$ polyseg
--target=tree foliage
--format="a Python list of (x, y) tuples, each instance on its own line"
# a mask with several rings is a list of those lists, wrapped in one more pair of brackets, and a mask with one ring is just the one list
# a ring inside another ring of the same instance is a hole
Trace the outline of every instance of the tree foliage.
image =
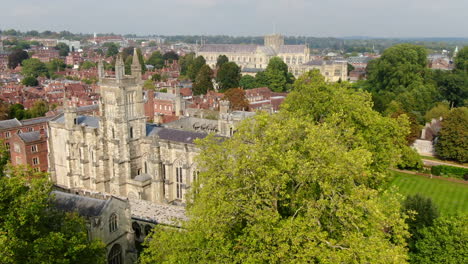
[(245, 93), (243, 89), (239, 88), (232, 88), (227, 90), (224, 94), (224, 96), (223, 100), (227, 100), (230, 102), (230, 106), (232, 110), (240, 110), (247, 111), (249, 108), (249, 103), (245, 95)]
[(243, 88), (244, 89), (250, 89), (257, 88), (258, 86), (256, 82), (256, 78), (250, 75), (242, 75), (239, 81), (239, 86)]
[(156, 52), (153, 52), (146, 62), (147, 64), (152, 65), (157, 69), (159, 69), (163, 68), (164, 64), (164, 59), (162, 55), (159, 51), (154, 51)]
[(199, 71), (206, 65), (206, 62), (203, 56), (199, 56), (195, 58), (194, 58), (188, 66), (187, 71), (187, 75), (191, 80), (195, 80), (195, 79), (198, 75)]
[(70, 49), (68, 45), (64, 43), (58, 43), (55, 47), (55, 49), (59, 51), (59, 55), (63, 57), (68, 56), (68, 54), (70, 51)]
[(14, 69), (15, 68), (19, 65), (25, 60), (29, 58), (29, 56), (27, 52), (21, 49), (14, 49), (10, 55), (9, 53), (8, 60), (8, 66), (10, 69)]
[(468, 247), (466, 246), (468, 243), (468, 226), (467, 228), (468, 219), (468, 215), (463, 215), (459, 216), (442, 217), (435, 220), (432, 226), (427, 227), (421, 230), (421, 237), (415, 244), (415, 252), (410, 254), (411, 259), (411, 263), (419, 264), (432, 263), (465, 263), (468, 259)]
[(219, 68), (224, 64), (228, 62), (229, 62), (229, 60), (227, 56), (225, 55), (219, 55), (217, 59), (216, 67)]
[(264, 86), (269, 87), (272, 91), (277, 92), (284, 92), (290, 89), (290, 85), (294, 82), (294, 78), (292, 74), (288, 72), (288, 66), (283, 62), (281, 58), (277, 57), (271, 58), (265, 71), (256, 74), (257, 84), (260, 86)]
[(387, 49), (379, 59), (373, 60), (369, 63), (367, 68), (368, 76), (367, 90), (371, 92), (375, 103), (375, 108), (381, 112), (385, 111), (391, 101), (395, 101), (401, 104), (406, 113), (414, 111), (419, 112), (421, 116), (429, 109), (433, 106), (433, 104), (437, 99), (438, 94), (430, 78), (430, 70), (427, 66), (427, 52), (423, 47), (409, 44), (399, 44)]
[(45, 64), (38, 59), (32, 58), (31, 59), (27, 59), (23, 61), (22, 66), (22, 68), (21, 72), (24, 76), (29, 77), (29, 76), (37, 78), (37, 77), (42, 76), (48, 77), (49, 76), (49, 72)]
[(444, 159), (454, 160), (461, 162), (468, 162), (468, 107), (453, 108), (442, 122), (442, 127), (438, 135), (438, 139), (435, 145), (435, 150), (438, 156)]
[(241, 76), (241, 70), (239, 66), (237, 66), (237, 64), (233, 62), (226, 62), (221, 65), (217, 73), (216, 79), (219, 84), (220, 90), (221, 91), (225, 91), (231, 88), (235, 88), (239, 87), (239, 83)]
[(84, 220), (75, 214), (65, 214), (56, 210), (51, 203), (54, 198), (50, 196), (52, 189), (52, 185), (47, 179), (46, 175), (22, 168), (11, 168), (12, 177), (0, 177), (0, 263), (13, 263), (105, 263), (105, 245), (99, 241), (89, 241)]
[(206, 94), (208, 90), (213, 90), (213, 84), (212, 80), (213, 76), (213, 72), (209, 66), (205, 64), (201, 68), (198, 72), (194, 82), (192, 90), (194, 95), (202, 95)]
[[(392, 192), (380, 193), (373, 188), (380, 167), (387, 169), (393, 159), (398, 159), (399, 145), (404, 145), (403, 132), (395, 120), (381, 116), (371, 109), (370, 95), (352, 90), (344, 85), (327, 84), (319, 72), (311, 72), (297, 81), (293, 91), (285, 102), (286, 106), (276, 115), (260, 114), (243, 122), (232, 138), (221, 141), (212, 135), (198, 144), (202, 150), (197, 161), (201, 170), (198, 178), (187, 201), (191, 201), (187, 208), (188, 221), (183, 223), (184, 232), (159, 228), (147, 243), (148, 248), (142, 255), (142, 263), (366, 263), (404, 263), (407, 258), (405, 245), (408, 234), (399, 203)], [(375, 145), (374, 138), (386, 142)], [(321, 81), (317, 86), (314, 81)]]

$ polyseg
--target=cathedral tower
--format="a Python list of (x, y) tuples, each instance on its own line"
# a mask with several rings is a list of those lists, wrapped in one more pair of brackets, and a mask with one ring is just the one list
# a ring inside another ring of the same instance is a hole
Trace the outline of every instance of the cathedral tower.
[(131, 67), (132, 75), (125, 75), (125, 68), (122, 56), (118, 54), (115, 66), (115, 78), (104, 77), (103, 70), (99, 71), (101, 92), (100, 108), (102, 119), (101, 117), (100, 133), (102, 141), (105, 155), (104, 160), (108, 166), (102, 166), (110, 171), (102, 171), (103, 175), (109, 175), (107, 180), (109, 184), (105, 187), (105, 191), (126, 196), (128, 192), (125, 188), (127, 181), (134, 178), (141, 173), (141, 141), (146, 135), (146, 118), (144, 113), (143, 92), (141, 84), (141, 66), (135, 49), (133, 61)]

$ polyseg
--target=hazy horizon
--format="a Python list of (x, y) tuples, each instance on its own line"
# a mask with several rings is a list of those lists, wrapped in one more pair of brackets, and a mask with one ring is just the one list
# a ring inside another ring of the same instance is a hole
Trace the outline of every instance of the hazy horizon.
[(347, 0), (331, 0), (326, 3), (315, 0), (241, 0), (234, 1), (222, 0), (138, 0), (133, 2), (118, 0), (111, 1), (107, 0), (99, 1), (82, 0), (77, 3), (58, 0), (20, 0), (8, 1), (2, 0), (2, 7), (4, 11), (0, 17), (0, 29), (5, 30), (10, 28), (23, 31), (34, 30), (42, 31), (47, 30), (59, 31), (66, 30), (71, 32), (88, 34), (101, 33), (148, 35), (216, 35), (245, 36), (260, 36), (276, 32), (289, 36), (333, 37), (343, 38), (353, 37), (387, 38), (468, 38), (466, 14), (468, 7), (468, 1), (458, 0)]

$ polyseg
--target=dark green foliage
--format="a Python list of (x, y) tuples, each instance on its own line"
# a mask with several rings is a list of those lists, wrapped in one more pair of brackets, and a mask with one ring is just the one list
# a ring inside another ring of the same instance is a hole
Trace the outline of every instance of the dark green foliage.
[(189, 65), (187, 71), (187, 77), (188, 77), (193, 81), (197, 77), (198, 73), (203, 66), (206, 65), (206, 62), (203, 56), (197, 56)]
[(457, 167), (445, 165), (439, 165), (435, 166), (431, 166), (431, 174), (438, 176), (445, 176), (457, 178), (462, 179), (467, 175), (468, 175), (468, 170), (467, 168)]
[(385, 111), (390, 103), (394, 101), (398, 102), (402, 107), (405, 112), (418, 112), (421, 117), (426, 111), (432, 107), (438, 96), (438, 93), (430, 78), (430, 70), (427, 66), (427, 53), (424, 47), (407, 44), (399, 44), (384, 51), (383, 55), (379, 59), (373, 60), (367, 66), (368, 80), (366, 89), (372, 93), (375, 108), (381, 112)]
[(220, 91), (226, 91), (227, 89), (240, 87), (239, 86), (239, 82), (241, 77), (240, 71), (241, 72), (240, 68), (236, 63), (232, 62), (226, 62), (221, 65), (217, 73), (217, 77), (216, 77), (218, 84), (219, 82)]
[(157, 69), (159, 69), (163, 68), (164, 64), (164, 59), (160, 52), (158, 51), (154, 51), (156, 52), (153, 52), (146, 62), (148, 64), (153, 66)]
[(433, 74), (433, 79), (435, 84), (443, 99), (449, 102), (451, 107), (459, 107), (464, 105), (464, 100), (468, 99), (468, 73), (461, 71), (448, 71), (436, 70)]
[(36, 77), (43, 76), (48, 77), (49, 75), (49, 71), (44, 63), (37, 59), (32, 58), (30, 59), (23, 60), (21, 73), (25, 76), (29, 76)]
[(27, 52), (21, 49), (15, 49), (8, 57), (8, 66), (10, 69), (14, 69), (15, 68), (19, 65), (25, 60), (29, 58), (29, 56)]
[(23, 85), (28, 86), (37, 86), (39, 84), (36, 78), (32, 76), (27, 76), (29, 77), (25, 77), (21, 82)]
[(397, 165), (399, 169), (420, 170), (423, 168), (423, 163), (420, 155), (413, 149), (407, 146), (403, 148), (402, 149), (402, 154), (400, 158), (400, 161)]
[(195, 57), (195, 55), (194, 53), (190, 53), (180, 58), (179, 63), (179, 64), (181, 68), (181, 74), (182, 76), (186, 76), (187, 75), (189, 66), (192, 64)]
[(79, 66), (80, 70), (86, 70), (96, 67), (96, 64), (90, 61), (85, 61)]
[(105, 263), (105, 245), (100, 241), (94, 240), (89, 242), (85, 221), (75, 213), (65, 213), (55, 210), (51, 202), (53, 198), (50, 194), (52, 190), (52, 184), (47, 180), (47, 176), (43, 173), (37, 173), (21, 167), (10, 169), (11, 177), (0, 177), (0, 262), (5, 264), (22, 263), (101, 263)]
[(225, 63), (229, 62), (229, 60), (227, 56), (225, 55), (220, 55), (217, 59), (216, 67), (219, 68)]
[(258, 86), (256, 82), (256, 78), (250, 75), (243, 75), (240, 80), (238, 85), (244, 89), (250, 89), (257, 88)]
[(213, 72), (209, 66), (205, 64), (201, 68), (198, 72), (198, 73), (193, 84), (193, 86), (192, 90), (194, 95), (202, 95), (206, 94), (208, 90), (212, 90), (213, 88), (212, 77), (213, 79)]
[(58, 43), (55, 47), (56, 50), (59, 50), (59, 55), (63, 57), (66, 56), (68, 56), (68, 54), (70, 50), (68, 45), (64, 43)]
[(442, 127), (438, 135), (438, 139), (435, 145), (435, 150), (438, 156), (444, 159), (455, 160), (463, 163), (468, 161), (468, 107), (453, 108), (442, 122)]
[(164, 61), (169, 61), (167, 62), (172, 63), (174, 61), (179, 59), (179, 58), (178, 54), (173, 51), (168, 51), (170, 52), (166, 52), (163, 56)]
[(420, 239), (415, 244), (415, 248), (410, 254), (410, 262), (417, 264), (440, 263), (454, 264), (463, 263), (467, 263), (468, 257), (468, 225), (468, 215), (458, 215), (460, 216), (442, 217), (435, 220), (432, 226), (425, 228), (420, 231)]
[(468, 46), (465, 46), (460, 50), (455, 58), (455, 64), (456, 70), (468, 73)]
[(119, 52), (119, 46), (116, 44), (111, 42), (103, 44), (103, 47), (107, 47), (107, 51), (106, 56), (108, 57), (117, 55)]
[(408, 229), (412, 236), (410, 239), (410, 246), (421, 237), (419, 233), (422, 228), (432, 226), (435, 219), (439, 216), (439, 212), (437, 206), (433, 202), (431, 198), (425, 197), (419, 194), (414, 195), (408, 195), (402, 205), (402, 211), (411, 216), (405, 220), (408, 225)]

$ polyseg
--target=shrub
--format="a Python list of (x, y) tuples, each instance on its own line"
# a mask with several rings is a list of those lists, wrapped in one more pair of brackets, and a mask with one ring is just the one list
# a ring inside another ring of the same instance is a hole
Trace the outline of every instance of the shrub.
[(464, 168), (451, 166), (443, 165), (439, 165), (437, 166), (433, 166), (431, 169), (431, 173), (434, 175), (441, 176), (445, 176), (468, 180), (468, 169)]

